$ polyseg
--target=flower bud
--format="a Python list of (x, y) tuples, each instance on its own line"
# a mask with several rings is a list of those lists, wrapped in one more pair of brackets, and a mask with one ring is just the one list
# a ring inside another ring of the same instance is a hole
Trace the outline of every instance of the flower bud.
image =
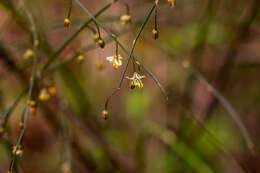
[(34, 57), (35, 55), (33, 50), (31, 49), (27, 49), (23, 56), (25, 60), (26, 59), (30, 59)]
[(84, 61), (84, 56), (82, 55), (78, 55), (77, 57), (77, 61), (80, 62)]
[(102, 62), (99, 62), (97, 65), (97, 70), (101, 71), (101, 69), (102, 71), (104, 67)]
[(65, 27), (69, 27), (71, 24), (71, 22), (69, 18), (65, 18), (64, 21), (64, 25)]
[(3, 127), (0, 127), (0, 136), (4, 134), (5, 130)]
[(122, 15), (120, 19), (122, 23), (123, 24), (127, 24), (131, 22), (131, 16), (127, 14), (123, 14), (125, 15)]
[(32, 100), (30, 100), (28, 104), (29, 104), (30, 108), (29, 109), (29, 114), (35, 116), (36, 114), (37, 109), (37, 105), (36, 101)]
[(168, 0), (168, 2), (171, 8), (175, 7), (176, 3), (176, 1), (174, 0)]
[(22, 156), (23, 152), (22, 147), (20, 144), (17, 148), (17, 149), (16, 151), (16, 146), (13, 147), (13, 154), (17, 155), (18, 156)]
[(24, 122), (20, 121), (19, 124), (20, 129), (23, 129), (24, 125)]
[(48, 92), (50, 95), (51, 96), (55, 96), (57, 91), (56, 92), (56, 87), (52, 86), (48, 88)]
[(95, 41), (97, 42), (99, 39), (100, 38), (98, 34), (94, 34), (94, 38), (93, 36), (94, 40)]
[(109, 114), (107, 110), (103, 110), (102, 115), (103, 119), (106, 120), (108, 119)]
[(154, 29), (152, 31), (152, 36), (155, 40), (158, 39), (159, 35), (158, 30)]
[(105, 43), (103, 39), (99, 38), (97, 42), (100, 47), (103, 48), (105, 47)]
[(30, 107), (29, 112), (30, 115), (35, 116), (37, 111), (37, 108), (35, 107)]
[(46, 89), (45, 88), (41, 90), (39, 96), (39, 100), (44, 101), (48, 101), (50, 98), (50, 96)]

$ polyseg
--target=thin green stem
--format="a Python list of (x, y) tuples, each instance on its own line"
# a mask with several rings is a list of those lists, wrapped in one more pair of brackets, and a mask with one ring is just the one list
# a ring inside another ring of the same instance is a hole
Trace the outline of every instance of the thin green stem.
[(23, 11), (28, 19), (29, 24), (32, 32), (33, 38), (33, 44), (35, 56), (34, 59), (32, 73), (30, 81), (29, 89), (28, 94), (27, 103), (24, 116), (23, 123), (24, 124), (21, 132), (14, 150), (13, 157), (9, 169), (10, 172), (12, 172), (14, 165), (14, 164), (16, 157), (16, 153), (18, 149), (18, 148), (21, 144), (26, 129), (29, 116), (29, 112), (30, 106), (28, 103), (31, 99), (33, 90), (35, 83), (37, 66), (39, 57), (38, 56), (38, 52), (37, 48), (38, 44), (38, 38), (36, 28), (33, 17), (32, 17), (30, 13), (25, 6), (23, 0), (20, 0), (20, 1)]

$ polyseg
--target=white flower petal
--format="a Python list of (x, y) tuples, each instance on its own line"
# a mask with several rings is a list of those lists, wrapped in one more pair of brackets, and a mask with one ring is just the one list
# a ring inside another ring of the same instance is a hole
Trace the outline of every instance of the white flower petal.
[(108, 56), (110, 57), (106, 57), (107, 61), (112, 62), (114, 61), (114, 56)]

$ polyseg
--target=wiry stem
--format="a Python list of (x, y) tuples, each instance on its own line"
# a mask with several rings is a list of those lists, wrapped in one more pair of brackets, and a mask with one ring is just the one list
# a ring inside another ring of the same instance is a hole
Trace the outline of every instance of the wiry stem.
[(30, 109), (29, 101), (31, 100), (33, 88), (34, 88), (35, 82), (36, 72), (38, 60), (39, 57), (38, 56), (37, 48), (38, 44), (38, 38), (35, 24), (33, 19), (31, 15), (25, 6), (23, 0), (20, 1), (23, 11), (28, 19), (28, 21), (30, 25), (33, 37), (33, 44), (35, 56), (34, 59), (32, 72), (31, 79), (29, 87), (27, 102), (25, 113), (23, 121), (23, 127), (21, 132), (14, 150), (13, 157), (9, 169), (10, 172), (12, 172), (14, 164), (16, 157), (16, 153), (18, 148), (21, 144), (27, 125), (27, 123), (29, 115), (29, 107)]
[(67, 18), (70, 18), (72, 9), (72, 0), (68, 0), (70, 1), (69, 4), (70, 2), (69, 6), (69, 10), (68, 13)]

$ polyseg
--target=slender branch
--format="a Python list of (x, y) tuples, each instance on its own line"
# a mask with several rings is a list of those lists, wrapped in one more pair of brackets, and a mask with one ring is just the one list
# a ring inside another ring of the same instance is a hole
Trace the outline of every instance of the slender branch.
[(34, 59), (32, 72), (30, 84), (28, 94), (27, 103), (25, 111), (25, 115), (24, 117), (23, 124), (24, 124), (21, 132), (16, 145), (15, 148), (13, 155), (13, 158), (10, 165), (9, 170), (11, 172), (12, 172), (14, 165), (14, 164), (16, 157), (16, 153), (18, 149), (18, 148), (21, 144), (27, 126), (27, 122), (29, 117), (29, 111), (30, 105), (28, 104), (31, 99), (32, 95), (32, 92), (35, 84), (36, 70), (37, 70), (38, 56), (37, 48), (38, 44), (38, 38), (35, 24), (33, 18), (30, 13), (25, 6), (24, 2), (25, 1), (21, 0), (20, 1), (22, 8), (23, 11), (28, 19), (29, 24), (32, 32), (33, 38), (33, 44), (35, 56)]

